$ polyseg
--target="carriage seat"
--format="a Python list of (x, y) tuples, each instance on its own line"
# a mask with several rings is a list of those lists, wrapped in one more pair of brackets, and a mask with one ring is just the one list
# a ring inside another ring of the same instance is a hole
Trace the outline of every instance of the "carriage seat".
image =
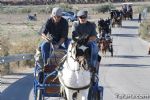
[[(43, 81), (43, 79), (39, 78), (43, 76), (43, 74), (48, 74), (54, 72), (55, 70), (62, 60), (61, 60), (65, 54), (65, 51), (63, 50), (55, 50), (52, 54), (48, 60), (48, 65), (47, 63), (44, 67), (43, 59), (42, 58), (42, 54), (40, 50), (40, 48), (36, 49), (36, 54), (34, 55), (35, 63), (37, 69), (36, 70), (39, 75), (38, 76), (39, 80), (41, 80), (40, 83), (44, 82)], [(50, 82), (52, 79), (54, 78), (50, 79)]]

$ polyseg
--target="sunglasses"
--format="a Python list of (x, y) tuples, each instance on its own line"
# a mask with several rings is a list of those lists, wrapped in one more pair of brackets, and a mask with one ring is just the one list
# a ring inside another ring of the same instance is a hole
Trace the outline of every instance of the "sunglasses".
[(82, 19), (86, 19), (88, 17), (85, 16), (81, 16), (78, 18)]

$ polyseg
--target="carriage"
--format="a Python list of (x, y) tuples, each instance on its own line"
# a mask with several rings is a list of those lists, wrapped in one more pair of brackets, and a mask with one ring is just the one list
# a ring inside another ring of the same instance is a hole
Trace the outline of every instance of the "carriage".
[(133, 17), (133, 12), (132, 5), (134, 4), (130, 3), (122, 3), (122, 11), (121, 9), (122, 13), (122, 16), (124, 20), (129, 19), (131, 19), (132, 21)]
[(58, 73), (57, 68), (57, 67), (59, 63), (58, 61), (62, 62), (59, 60), (64, 56), (65, 52), (64, 50), (58, 50), (53, 53), (52, 54), (48, 60), (49, 60), (48, 62), (50, 63), (49, 66), (45, 66), (43, 69), (42, 58), (40, 56), (42, 54), (35, 54), (37, 55), (40, 57), (38, 58), (35, 57), (35, 62), (34, 79), (34, 94), (35, 100), (46, 100), (43, 98), (48, 97), (64, 97), (65, 99), (65, 95), (59, 91), (61, 91), (61, 88), (59, 80), (57, 76)]
[[(54, 53), (52, 53), (49, 59), (49, 66), (43, 68), (43, 65), (40, 60), (41, 60), (41, 57), (38, 58), (38, 60), (35, 56), (35, 63), (34, 80), (34, 94), (35, 100), (46, 100), (43, 98), (49, 97), (47, 98), (54, 97), (59, 97), (64, 99), (67, 100), (67, 95), (66, 97), (67, 92), (65, 91), (64, 86), (61, 81), (60, 74), (64, 68), (62, 67), (64, 63), (65, 60), (67, 59), (66, 56), (63, 56), (66, 54), (66, 50), (55, 50)], [(92, 74), (91, 81), (90, 85), (87, 87), (85, 88), (89, 88), (88, 95), (88, 100), (103, 100), (103, 87), (99, 86), (99, 84), (98, 71), (97, 74)], [(74, 88), (68, 88), (72, 90), (73, 89), (74, 91)], [(77, 91), (80, 91), (79, 87)], [(70, 54), (70, 51), (69, 52)], [(60, 59), (61, 58), (63, 59)], [(57, 67), (58, 66), (60, 67)]]
[(119, 10), (113, 9), (112, 9), (110, 13), (111, 19), (111, 26), (114, 27), (116, 23), (118, 26), (119, 27), (123, 26), (122, 25), (122, 14)]

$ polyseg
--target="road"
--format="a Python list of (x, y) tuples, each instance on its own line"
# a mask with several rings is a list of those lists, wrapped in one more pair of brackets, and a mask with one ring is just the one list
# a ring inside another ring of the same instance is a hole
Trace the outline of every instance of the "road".
[[(149, 60), (150, 62), (150, 56), (147, 55), (147, 50), (148, 48), (146, 44), (139, 39), (138, 34), (138, 22), (135, 20), (131, 21), (124, 21), (123, 23), (123, 27), (121, 28), (114, 28), (112, 29), (113, 37), (114, 57), (110, 57), (108, 53), (107, 56), (102, 58), (102, 61), (100, 67), (100, 83), (104, 88), (104, 100), (150, 100), (150, 77), (149, 79), (150, 73), (150, 65)], [(33, 93), (33, 75), (31, 74), (27, 74), (23, 75), (19, 74), (12, 77), (2, 77), (2, 83), (3, 83), (1, 87), (2, 91), (0, 100), (34, 100)], [(49, 98), (45, 100), (58, 100), (58, 98), (56, 99)]]
[(113, 37), (114, 57), (103, 57), (100, 68), (100, 75), (101, 85), (105, 87), (104, 94), (104, 100), (150, 100), (150, 77), (149, 79), (150, 71), (150, 56), (147, 55), (147, 51), (148, 49), (146, 44), (139, 39), (138, 34), (138, 25), (137, 21), (125, 21), (122, 28), (115, 28), (111, 31), (113, 31)]

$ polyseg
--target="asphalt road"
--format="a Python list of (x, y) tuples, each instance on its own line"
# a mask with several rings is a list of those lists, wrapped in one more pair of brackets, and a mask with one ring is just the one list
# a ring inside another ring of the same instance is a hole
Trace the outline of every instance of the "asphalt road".
[[(104, 100), (150, 100), (150, 56), (147, 55), (147, 50), (148, 48), (146, 44), (139, 39), (138, 34), (138, 22), (135, 20), (131, 21), (124, 21), (123, 23), (123, 27), (121, 28), (112, 28), (114, 55), (114, 57), (110, 57), (110, 53), (107, 53), (107, 56), (102, 58), (102, 61), (100, 67), (100, 83), (104, 88)], [(0, 93), (1, 97), (0, 100), (34, 100), (33, 93), (33, 75), (31, 74), (17, 74), (15, 75), (2, 77), (1, 94)], [(48, 100), (60, 100), (57, 98), (48, 98), (50, 99), (45, 99)]]
[(138, 34), (138, 23), (135, 19), (134, 21), (127, 21), (123, 22), (123, 27), (121, 28), (113, 28), (113, 43), (114, 53), (114, 57), (109, 57), (109, 53), (107, 54), (108, 56), (107, 57), (103, 57), (100, 68), (100, 75), (101, 85), (104, 86), (104, 100), (150, 100), (150, 58), (147, 54), (148, 49), (146, 44), (139, 39)]

